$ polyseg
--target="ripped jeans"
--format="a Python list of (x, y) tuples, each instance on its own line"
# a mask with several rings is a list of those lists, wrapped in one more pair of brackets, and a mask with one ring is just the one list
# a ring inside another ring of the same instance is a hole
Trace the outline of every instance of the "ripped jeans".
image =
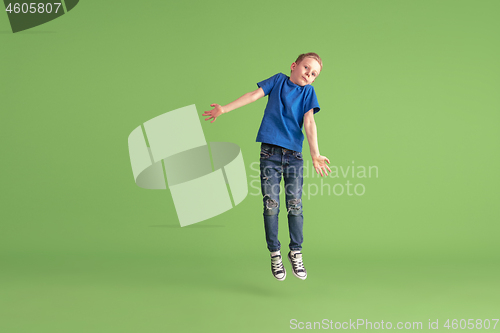
[(267, 246), (269, 251), (273, 252), (280, 249), (280, 243), (278, 239), (278, 216), (280, 205), (280, 185), (281, 179), (283, 176), (286, 198), (286, 205), (288, 216), (288, 221), (290, 240), (289, 246), (290, 250), (301, 250), (301, 246), (303, 241), (303, 224), (302, 203), (301, 199), (303, 183), (303, 164), (302, 153), (282, 148), (278, 146), (262, 143), (260, 157), (260, 168), (261, 188), (263, 196), (264, 212), (264, 221)]

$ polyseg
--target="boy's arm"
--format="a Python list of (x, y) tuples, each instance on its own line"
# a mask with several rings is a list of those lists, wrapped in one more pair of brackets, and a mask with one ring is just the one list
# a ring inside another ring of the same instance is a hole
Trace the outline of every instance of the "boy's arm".
[(308, 141), (310, 149), (313, 165), (317, 173), (323, 175), (323, 171), (327, 176), (328, 174), (327, 170), (331, 172), (330, 168), (326, 163), (330, 163), (329, 159), (325, 156), (321, 156), (319, 152), (317, 136), (317, 129), (314, 118), (314, 109), (310, 109), (304, 116), (304, 126)]
[(224, 106), (220, 106), (219, 104), (211, 104), (210, 106), (215, 108), (210, 111), (205, 111), (201, 116), (210, 116), (204, 120), (214, 119), (210, 122), (213, 123), (217, 117), (224, 113), (226, 113), (255, 101), (265, 96), (263, 89), (259, 87), (256, 91), (249, 92), (245, 94), (234, 101)]

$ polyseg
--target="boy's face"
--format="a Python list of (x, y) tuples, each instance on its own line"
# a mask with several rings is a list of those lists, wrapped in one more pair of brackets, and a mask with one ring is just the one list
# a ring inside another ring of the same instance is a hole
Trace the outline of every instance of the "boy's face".
[(302, 59), (298, 64), (294, 62), (291, 66), (291, 71), (290, 80), (294, 83), (300, 86), (304, 86), (310, 84), (312, 84), (321, 71), (321, 67), (317, 60), (313, 58), (307, 57)]

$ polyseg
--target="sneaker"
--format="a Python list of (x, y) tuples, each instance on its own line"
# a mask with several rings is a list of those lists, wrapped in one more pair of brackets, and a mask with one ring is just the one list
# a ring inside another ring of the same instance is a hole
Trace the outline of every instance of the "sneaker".
[(280, 281), (283, 281), (286, 277), (286, 271), (283, 265), (281, 255), (277, 254), (279, 255), (272, 256), (271, 259), (271, 265), (272, 273), (275, 278)]
[(307, 272), (305, 268), (304, 267), (302, 259), (302, 253), (300, 252), (295, 252), (293, 255), (291, 251), (288, 254), (288, 258), (292, 266), (293, 274), (298, 278), (304, 280), (307, 278)]

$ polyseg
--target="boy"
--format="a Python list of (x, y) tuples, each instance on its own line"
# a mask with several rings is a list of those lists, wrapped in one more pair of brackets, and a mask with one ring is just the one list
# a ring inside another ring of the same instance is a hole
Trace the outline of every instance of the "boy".
[(303, 219), (301, 198), (303, 182), (303, 174), (302, 145), (303, 141), (302, 126), (304, 126), (308, 141), (314, 167), (317, 173), (328, 175), (327, 170), (332, 172), (326, 163), (331, 163), (325, 156), (320, 156), (317, 139), (317, 131), (313, 115), (320, 110), (314, 89), (311, 85), (319, 74), (322, 68), (321, 58), (315, 53), (300, 54), (292, 65), (290, 77), (280, 73), (257, 84), (259, 88), (242, 96), (234, 101), (224, 106), (217, 104), (211, 104), (214, 110), (204, 112), (202, 116), (210, 116), (204, 120), (212, 119), (211, 124), (220, 115), (255, 101), (269, 94), (268, 101), (256, 141), (261, 142), (260, 173), (264, 207), (264, 221), (267, 246), (271, 254), (271, 267), (273, 275), (277, 280), (282, 281), (286, 278), (286, 271), (283, 265), (278, 237), (278, 223), (280, 182), (282, 177), (285, 183), (286, 203), (288, 218), (290, 240), (288, 258), (292, 266), (293, 274), (300, 279), (304, 280), (308, 276), (303, 264), (301, 251), (303, 239)]

